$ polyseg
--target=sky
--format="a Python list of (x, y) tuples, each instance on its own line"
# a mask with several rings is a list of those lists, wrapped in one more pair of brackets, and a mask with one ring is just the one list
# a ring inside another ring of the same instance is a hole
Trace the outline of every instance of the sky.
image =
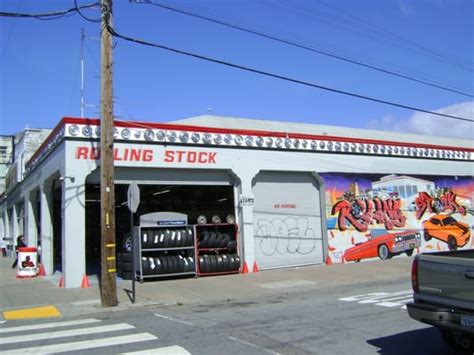
[[(190, 0), (153, 1), (292, 42), (307, 47), (463, 92), (456, 93), (414, 82), (316, 53), (152, 5), (126, 0), (114, 0), (114, 30), (123, 35), (247, 67), (347, 92), (474, 120), (474, 2), (470, 0)], [(150, 122), (167, 122), (205, 114), (407, 132), (474, 139), (474, 123), (435, 116), (354, 98), (274, 78), (263, 76), (163, 50), (132, 43), (116, 38), (113, 55), (114, 67), (114, 114), (116, 119)], [(45, 21), (30, 19), (0, 17), (0, 135), (13, 134), (27, 128), (54, 128), (62, 117), (80, 117), (80, 91), (81, 27), (87, 36), (83, 44), (85, 117), (100, 118), (100, 23), (88, 21), (76, 14), (61, 19)], [(0, 12), (40, 13), (74, 8), (74, 0), (1, 0)], [(99, 8), (82, 10), (82, 15), (90, 19), (100, 19)], [(95, 0), (76, 0), (79, 5), (89, 4)]]

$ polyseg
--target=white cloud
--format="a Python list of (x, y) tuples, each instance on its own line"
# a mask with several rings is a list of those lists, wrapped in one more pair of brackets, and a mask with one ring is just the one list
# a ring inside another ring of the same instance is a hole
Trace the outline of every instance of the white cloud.
[[(386, 116), (376, 120), (369, 121), (367, 127), (373, 129), (421, 134), (426, 135), (438, 136), (455, 137), (469, 139), (474, 139), (474, 122), (469, 122), (422, 113), (417, 112), (407, 119), (398, 119), (392, 116)], [(474, 101), (469, 101), (461, 103), (454, 104), (434, 111), (453, 116), (461, 117), (470, 119), (474, 121)]]

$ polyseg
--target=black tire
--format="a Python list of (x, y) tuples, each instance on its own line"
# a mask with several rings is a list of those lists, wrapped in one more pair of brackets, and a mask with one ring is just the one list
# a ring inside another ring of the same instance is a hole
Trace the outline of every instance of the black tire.
[(237, 241), (233, 240), (230, 240), (227, 244), (227, 249), (232, 250), (236, 249), (237, 245)]
[(120, 276), (123, 280), (132, 280), (133, 278), (133, 272), (129, 271), (125, 271), (127, 272), (122, 272)]
[(119, 270), (127, 272), (133, 271), (133, 263), (128, 263), (130, 262), (124, 263), (126, 262), (120, 262), (122, 263), (117, 263), (117, 269), (121, 269)]
[(454, 236), (450, 235), (449, 237), (448, 235), (447, 245), (448, 243), (448, 249), (451, 250), (457, 250), (458, 247), (456, 239)]
[(378, 247), (378, 255), (381, 260), (386, 260), (390, 258), (390, 252), (387, 246), (388, 245), (383, 244)]
[(414, 251), (414, 249), (410, 249), (406, 251), (405, 250), (406, 255), (410, 257), (413, 255)]
[(240, 257), (237, 255), (235, 255), (235, 261), (234, 270), (236, 271), (240, 269), (241, 265)]
[(141, 261), (142, 263), (142, 269), (143, 275), (148, 275), (149, 273), (149, 265), (148, 258), (144, 257), (143, 256)]
[(448, 345), (454, 349), (460, 354), (473, 354), (474, 350), (474, 337), (467, 335), (455, 334), (445, 329), (440, 329), (441, 334), (443, 339)]
[(172, 230), (170, 234), (170, 241), (168, 246), (169, 248), (173, 248), (176, 247), (177, 238), (177, 234), (176, 230)]
[(152, 275), (156, 274), (156, 270), (157, 266), (155, 260), (155, 258), (151, 257), (148, 258), (149, 262), (150, 269), (149, 271), (150, 275)]
[(220, 248), (221, 246), (221, 244), (224, 238), (224, 235), (221, 233), (216, 233), (216, 237), (214, 241), (213, 247), (216, 248)]
[(217, 259), (215, 255), (209, 255), (210, 263), (210, 268), (209, 272), (216, 272), (217, 270)]
[(162, 264), (160, 258), (161, 257), (155, 257), (154, 260), (155, 258), (155, 263), (156, 267), (155, 270), (155, 274), (161, 274), (162, 272)]
[(176, 261), (175, 256), (168, 256), (169, 260), (170, 268), (169, 273), (176, 273), (177, 268), (177, 264)]
[(166, 229), (164, 235), (164, 240), (162, 248), (168, 248), (170, 244), (171, 237), (171, 233), (169, 229)]
[(203, 265), (204, 266), (201, 271), (201, 272), (206, 273), (208, 273), (210, 269), (210, 260), (208, 255), (203, 255), (203, 260), (204, 258)]
[(195, 261), (194, 257), (187, 257), (187, 259), (189, 263), (189, 271), (192, 272), (196, 272), (196, 268)]
[(133, 254), (131, 253), (117, 253), (117, 262), (129, 263), (133, 262)]
[(182, 257), (183, 256), (177, 255), (173, 258), (175, 258), (176, 267), (175, 272), (183, 272), (184, 270), (184, 265)]
[(147, 232), (143, 232), (141, 236), (141, 245), (142, 249), (150, 248), (149, 247), (149, 237)]
[(165, 235), (163, 231), (160, 231), (159, 236), (157, 247), (160, 248), (162, 248), (164, 244), (164, 241)]
[(428, 231), (425, 229), (423, 235), (425, 241), (427, 241), (431, 240), (432, 237), (430, 236)]
[(194, 244), (194, 235), (193, 230), (192, 228), (188, 228), (187, 231), (186, 236), (187, 234), (187, 242), (186, 246), (193, 246)]
[(180, 229), (179, 228), (176, 232), (175, 247), (182, 247), (183, 245), (184, 231)]
[(208, 243), (209, 241), (210, 235), (208, 231), (203, 231), (201, 235), (200, 239), (198, 243), (198, 246), (201, 248), (206, 248), (208, 247)]
[(199, 272), (204, 272), (205, 268), (204, 261), (204, 257), (202, 256), (200, 256), (198, 257), (199, 261)]
[(162, 272), (163, 274), (167, 274), (169, 271), (169, 263), (168, 256), (161, 256), (160, 259), (163, 265), (162, 266)]
[(217, 235), (215, 232), (209, 232), (209, 235), (208, 248), (214, 248), (216, 247), (216, 243)]
[(223, 256), (222, 254), (223, 264), (223, 271), (229, 271), (230, 269), (230, 259), (228, 255), (224, 254)]
[(216, 257), (217, 265), (217, 272), (223, 272), (224, 270), (224, 268), (223, 259), (221, 255), (217, 255)]
[(228, 244), (230, 240), (231, 239), (229, 234), (225, 233), (224, 235), (223, 233), (223, 238), (219, 246), (220, 248), (224, 248), (227, 247)]

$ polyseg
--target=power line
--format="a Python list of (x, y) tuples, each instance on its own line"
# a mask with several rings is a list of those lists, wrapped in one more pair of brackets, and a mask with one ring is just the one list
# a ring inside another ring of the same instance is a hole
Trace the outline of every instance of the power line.
[(332, 8), (338, 14), (342, 14), (348, 17), (353, 19), (358, 22), (366, 25), (382, 33), (387, 34), (393, 38), (401, 42), (407, 44), (411, 47), (419, 50), (444, 60), (450, 64), (466, 69), (473, 72), (473, 68), (465, 65), (465, 64), (447, 56), (447, 55), (435, 49), (427, 47), (412, 40), (401, 36), (397, 34), (382, 27), (376, 25), (362, 18), (356, 16), (352, 14), (333, 4), (329, 4), (328, 2), (323, 0), (319, 0), (319, 2), (328, 8)]
[(101, 19), (91, 19), (82, 14), (81, 9), (82, 8), (78, 7), (77, 0), (74, 0), (74, 2), (75, 8), (77, 12), (81, 17), (87, 21), (91, 22), (95, 22), (96, 23), (101, 22)]
[(474, 95), (460, 90), (450, 88), (411, 76), (381, 67), (362, 62), (362, 61), (336, 54), (330, 52), (294, 42), (277, 36), (265, 33), (238, 25), (222, 21), (218, 19), (205, 16), (192, 12), (167, 5), (162, 4), (149, 0), (135, 0), (135, 3), (152, 5), (171, 11), (189, 16), (238, 30), (295, 47), (343, 61), (377, 71), (404, 79), (440, 89), (472, 98)]
[(298, 84), (315, 88), (340, 94), (378, 103), (406, 109), (434, 115), (469, 122), (474, 122), (474, 120), (462, 117), (454, 116), (441, 113), (418, 108), (406, 105), (384, 100), (345, 91), (324, 86), (272, 73), (236, 64), (205, 56), (173, 48), (166, 46), (119, 34), (114, 29), (107, 25), (107, 30), (115, 37), (134, 43), (157, 48), (176, 53), (214, 63), (223, 65), (229, 67), (246, 71)]
[(31, 18), (39, 20), (53, 20), (69, 16), (74, 15), (76, 12), (80, 14), (80, 10), (83, 9), (95, 7), (101, 5), (97, 3), (92, 3), (80, 6), (75, 3), (75, 7), (70, 9), (50, 12), (46, 13), (33, 14), (29, 13), (20, 13), (0, 12), (0, 17), (24, 18)]

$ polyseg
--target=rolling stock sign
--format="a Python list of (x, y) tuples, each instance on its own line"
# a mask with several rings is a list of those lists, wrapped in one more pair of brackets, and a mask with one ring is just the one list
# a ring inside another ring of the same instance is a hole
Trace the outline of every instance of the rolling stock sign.
[[(171, 150), (167, 148), (162, 155), (153, 149), (145, 148), (135, 148), (115, 147), (113, 155), (114, 161), (137, 162), (150, 162), (155, 161), (167, 163), (201, 164), (216, 164), (217, 152), (203, 151)], [(75, 155), (75, 160), (100, 160), (100, 148), (84, 146), (80, 146), (76, 148)]]

